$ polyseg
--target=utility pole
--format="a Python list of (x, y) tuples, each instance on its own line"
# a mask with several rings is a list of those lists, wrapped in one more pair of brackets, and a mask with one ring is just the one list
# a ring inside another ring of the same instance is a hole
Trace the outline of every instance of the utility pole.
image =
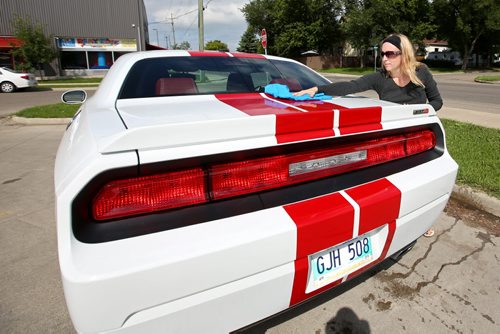
[(173, 42), (174, 48), (176, 45), (175, 32), (174, 23), (174, 19), (172, 13), (171, 14), (171, 21), (173, 36), (173, 40), (174, 44)]
[(138, 38), (137, 39), (137, 51), (142, 51), (142, 44), (141, 37), (140, 26), (136, 25), (137, 24), (132, 24), (132, 28), (135, 29), (137, 29)]
[(203, 4), (203, 0), (199, 0), (198, 3), (198, 18), (199, 38), (199, 50), (202, 51), (204, 50), (204, 34), (203, 15), (203, 9), (204, 11)]
[(137, 1), (138, 15), (138, 23), (136, 27), (137, 27), (138, 35), (138, 39), (137, 43), (138, 47), (138, 51), (141, 51), (145, 50), (145, 41), (143, 41), (142, 36), (144, 36), (143, 23), (143, 13), (141, 3), (140, 1)]

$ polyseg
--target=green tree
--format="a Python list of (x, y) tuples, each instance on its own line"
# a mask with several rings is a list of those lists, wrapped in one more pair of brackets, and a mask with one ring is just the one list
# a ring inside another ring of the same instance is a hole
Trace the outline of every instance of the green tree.
[(343, 0), (345, 13), (342, 19), (342, 28), (348, 42), (362, 53), (368, 48), (378, 44), (383, 38), (392, 33), (401, 33), (406, 35), (416, 44), (422, 44), (423, 38), (430, 37), (434, 34), (436, 27), (432, 22), (432, 9), (428, 0), (414, 0), (410, 1), (398, 0)]
[(249, 27), (248, 27), (245, 32), (241, 37), (237, 51), (241, 52), (256, 53), (258, 49), (259, 43), (260, 42), (255, 32)]
[(242, 10), (251, 32), (259, 34), (262, 28), (266, 28), (268, 50), (270, 54), (293, 57), (298, 56), (301, 52), (313, 49), (322, 52), (330, 52), (341, 42), (338, 18), (341, 12), (340, 0), (253, 0), (244, 6)]
[(467, 0), (434, 0), (433, 5), (435, 12), (441, 14), (436, 17), (436, 22), (439, 26), (438, 31), (438, 36), (448, 40), (450, 46), (460, 52), (463, 60), (462, 69), (464, 70), (468, 67), (469, 58), (475, 50), (476, 44), (481, 37), (491, 40), (496, 40), (500, 29), (500, 7), (497, 0), (477, 0), (473, 1)]
[[(248, 30), (259, 36), (261, 31), (264, 27), (267, 32), (267, 38), (268, 52), (271, 54), (276, 54), (274, 48), (274, 39), (279, 30), (276, 25), (275, 7), (276, 7), (277, 0), (252, 0), (245, 4), (241, 10), (248, 24)], [(259, 53), (263, 53), (263, 49), (259, 44), (257, 51)]]
[(175, 50), (189, 50), (190, 48), (191, 47), (189, 42), (188, 41), (184, 41), (179, 44), (176, 44), (178, 43), (172, 45), (172, 49)]
[(205, 50), (212, 50), (225, 51), (229, 51), (227, 44), (219, 40), (214, 40), (206, 42), (205, 46)]
[(282, 29), (282, 31), (276, 39), (276, 48), (278, 53), (287, 56), (299, 56), (301, 52), (309, 50), (316, 50), (322, 53), (332, 53), (335, 47), (340, 45), (341, 41), (340, 28), (338, 21), (339, 16), (341, 12), (341, 5), (340, 1), (332, 0), (309, 0), (305, 1), (299, 0), (278, 0), (279, 9), (276, 13), (277, 18), (277, 22)]
[(41, 77), (41, 71), (43, 64), (49, 63), (56, 58), (57, 54), (51, 43), (53, 36), (46, 37), (44, 33), (42, 25), (38, 23), (32, 23), (30, 19), (24, 19), (20, 17), (16, 17), (12, 23), (15, 37), (22, 42), (21, 46), (13, 50), (13, 55), (21, 61), (19, 68), (26, 71), (33, 71), (34, 69), (38, 69)]

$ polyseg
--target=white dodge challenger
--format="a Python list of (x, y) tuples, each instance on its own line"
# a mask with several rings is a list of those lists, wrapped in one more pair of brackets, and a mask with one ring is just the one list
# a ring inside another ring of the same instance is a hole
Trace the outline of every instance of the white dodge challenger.
[(123, 55), (116, 61), (93, 96), (86, 101), (84, 91), (65, 92), (62, 99), (68, 102), (84, 102), (63, 136), (56, 158), (55, 181), (59, 260), (66, 301), (76, 330), (83, 333), (110, 332), (137, 333), (225, 333), (237, 330), (289, 308), (342, 283), (378, 263), (405, 250), (435, 222), (448, 201), (458, 168), (446, 149), (444, 130), (431, 105), (403, 105), (359, 97), (334, 97), (330, 99), (301, 101), (277, 98), (263, 91), (270, 82), (285, 85), (292, 91), (330, 82), (297, 61), (271, 56), (225, 52), (151, 51)]

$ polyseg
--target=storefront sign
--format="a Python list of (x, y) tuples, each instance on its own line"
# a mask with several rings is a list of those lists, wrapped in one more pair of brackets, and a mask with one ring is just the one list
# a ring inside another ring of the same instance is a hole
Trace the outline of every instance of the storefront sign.
[(118, 39), (96, 38), (58, 38), (58, 47), (62, 49), (83, 49), (90, 50), (94, 49), (105, 50), (136, 51), (136, 43), (135, 39)]

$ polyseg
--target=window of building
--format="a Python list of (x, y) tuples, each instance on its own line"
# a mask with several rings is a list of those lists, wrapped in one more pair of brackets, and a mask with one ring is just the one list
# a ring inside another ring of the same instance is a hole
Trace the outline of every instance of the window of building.
[(90, 52), (89, 50), (88, 55), (89, 69), (109, 69), (113, 63), (112, 54), (112, 52), (101, 51), (95, 52)]
[(98, 51), (61, 51), (61, 66), (63, 70), (86, 69), (109, 69), (116, 60), (122, 55), (129, 52)]
[(86, 52), (84, 51), (61, 51), (61, 65), (62, 69), (88, 69), (87, 65)]

